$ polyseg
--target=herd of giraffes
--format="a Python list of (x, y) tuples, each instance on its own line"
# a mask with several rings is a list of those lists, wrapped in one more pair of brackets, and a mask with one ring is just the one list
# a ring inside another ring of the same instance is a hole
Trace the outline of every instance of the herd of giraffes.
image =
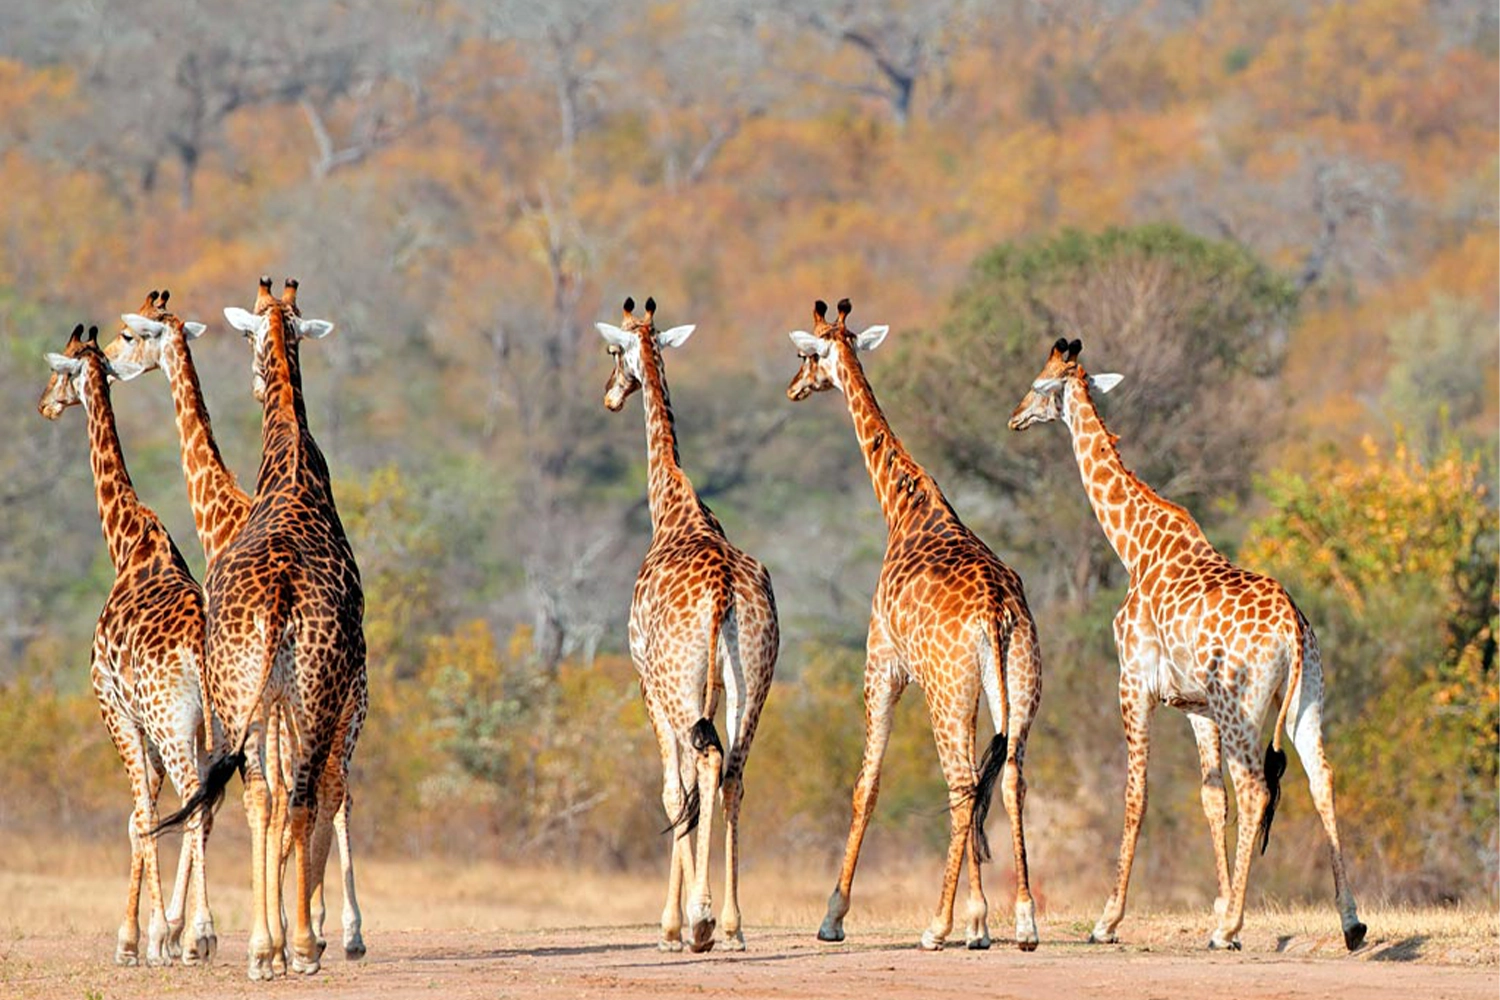
[[(90, 676), (103, 718), (132, 782), (131, 875), (114, 960), (140, 963), (140, 892), (149, 893), (146, 964), (209, 963), (218, 949), (205, 872), (205, 842), (229, 780), (240, 773), (251, 847), (250, 979), (318, 971), (325, 946), (323, 874), (336, 835), (343, 878), (343, 942), (347, 959), (365, 955), (348, 832), (350, 764), (368, 705), (360, 575), (335, 506), (327, 464), (308, 426), (299, 361), (300, 341), (328, 335), (331, 322), (302, 318), (292, 278), (278, 298), (263, 277), (253, 309), (223, 310), (252, 347), (253, 394), (263, 407), (262, 460), (252, 495), (241, 488), (217, 448), (189, 344), (206, 329), (169, 311), (169, 292), (152, 292), (107, 345), (78, 325), (61, 352), (46, 355), (52, 374), (37, 408), (53, 421), (74, 403), (84, 407), (100, 519), (116, 578), (95, 629)], [(1067, 425), (1084, 488), (1110, 544), (1130, 573), (1129, 593), (1113, 621), (1129, 764), (1116, 886), (1088, 940), (1115, 942), (1145, 807), (1150, 715), (1162, 703), (1188, 714), (1200, 754), (1203, 807), (1215, 845), (1218, 888), (1210, 947), (1237, 949), (1255, 841), (1264, 852), (1286, 762), (1283, 732), (1295, 743), (1328, 839), (1344, 943), (1357, 950), (1365, 936), (1343, 862), (1322, 735), (1323, 682), (1318, 643), (1308, 622), (1276, 581), (1237, 567), (1212, 547), (1188, 511), (1162, 498), (1127, 470), (1092, 400), (1122, 378), (1083, 370), (1080, 341), (1058, 340), (1008, 422), (1013, 431), (1058, 419)], [(1010, 819), (1016, 876), (1015, 945), (1030, 952), (1039, 942), (1024, 841), (1025, 747), (1041, 699), (1041, 649), (1020, 578), (964, 525), (933, 479), (902, 445), (879, 406), (858, 356), (883, 342), (887, 326), (851, 332), (847, 298), (829, 321), (825, 302), (815, 303), (813, 330), (790, 333), (801, 364), (786, 393), (795, 402), (825, 389), (842, 391), (889, 534), (871, 614), (864, 676), (865, 744), (842, 866), (818, 938), (840, 942), (863, 838), (874, 809), (894, 708), (909, 682), (923, 689), (949, 795), (950, 835), (939, 905), (919, 943), (938, 951), (952, 931), (960, 870), (969, 863), (964, 943), (975, 950), (991, 946), (980, 866), (989, 857), (984, 821), (997, 781)], [(734, 546), (681, 467), (662, 351), (686, 343), (694, 326), (657, 329), (652, 298), (640, 318), (627, 297), (619, 325), (596, 323), (615, 362), (603, 403), (618, 412), (638, 389), (645, 403), (651, 543), (634, 587), (628, 643), (660, 750), (671, 850), (659, 948), (669, 951), (746, 947), (738, 899), (739, 819), (745, 767), (780, 649), (775, 597), (767, 568)], [(159, 367), (170, 387), (196, 532), (208, 566), (201, 588), (160, 520), (137, 496), (124, 463), (109, 387)], [(724, 809), (725, 902), (717, 921), (709, 882), (714, 802)], [(164, 902), (155, 835), (174, 826), (185, 829), (172, 897)], [(1233, 776), (1240, 828), (1232, 871), (1227, 855), (1224, 758)], [(977, 720), (982, 698), (997, 734), (976, 761)], [(155, 806), (165, 776), (184, 805), (162, 820)], [(1280, 705), (1264, 760), (1258, 753), (1261, 722), (1279, 697)], [(288, 861), (294, 872), (290, 928), (282, 892)], [(722, 691), (724, 739), (714, 724)]]

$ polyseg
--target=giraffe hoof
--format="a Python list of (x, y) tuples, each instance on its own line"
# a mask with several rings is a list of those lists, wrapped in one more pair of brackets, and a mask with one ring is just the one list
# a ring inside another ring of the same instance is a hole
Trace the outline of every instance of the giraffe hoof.
[(727, 935), (723, 942), (724, 949), (728, 951), (743, 952), (747, 950), (745, 941), (743, 935), (738, 932), (733, 933), (735, 934)]
[(1017, 947), (1020, 951), (1029, 953), (1037, 950), (1039, 942), (1035, 939), (1018, 939), (1017, 943)]
[(713, 936), (716, 925), (716, 921), (710, 918), (699, 922), (692, 925), (692, 940), (689, 946), (691, 951), (695, 953), (701, 953), (709, 951), (713, 948), (715, 942)]
[(362, 939), (362, 936), (356, 933), (351, 939), (345, 942), (344, 949), (346, 961), (358, 961), (362, 959), (366, 956), (366, 947)]
[(991, 946), (991, 940), (987, 934), (986, 936), (971, 939), (967, 939), (965, 943), (967, 949), (973, 951), (988, 950)]
[(819, 929), (817, 933), (817, 939), (824, 942), (833, 943), (841, 942), (845, 940), (845, 934), (841, 926), (835, 926), (825, 922)]
[(1358, 950), (1364, 942), (1367, 932), (1367, 926), (1363, 923), (1358, 922), (1344, 930), (1344, 937), (1347, 949), (1352, 952)]
[(673, 938), (675, 939), (664, 939), (658, 942), (658, 950), (665, 953), (674, 953), (682, 951), (683, 947), (682, 940)]
[(1208, 950), (1217, 950), (1238, 951), (1242, 950), (1242, 943), (1237, 939), (1232, 939), (1226, 942), (1220, 939), (1215, 935), (1209, 939), (1208, 946)]
[(133, 967), (138, 965), (139, 961), (138, 956), (134, 953), (126, 953), (117, 951), (114, 958), (115, 964), (124, 967)]
[(923, 951), (935, 952), (944, 950), (945, 942), (939, 938), (930, 930), (924, 932), (921, 938), (919, 946)]
[(1087, 941), (1090, 944), (1117, 944), (1119, 939), (1115, 932), (1102, 933), (1096, 930), (1090, 932)]

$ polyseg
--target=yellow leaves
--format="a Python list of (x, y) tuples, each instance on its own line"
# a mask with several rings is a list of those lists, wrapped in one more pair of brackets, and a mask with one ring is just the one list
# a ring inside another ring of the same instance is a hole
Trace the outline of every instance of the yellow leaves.
[(1468, 556), (1478, 538), (1496, 531), (1496, 517), (1487, 500), (1480, 462), (1453, 448), (1426, 464), (1401, 440), (1387, 450), (1367, 436), (1361, 443), (1364, 460), (1340, 459), (1318, 469), (1307, 479), (1282, 475), (1269, 488), (1276, 512), (1254, 526), (1239, 555), (1247, 564), (1276, 576), (1294, 574), (1302, 580), (1334, 586), (1355, 609), (1362, 609), (1370, 592), (1387, 587), (1402, 577), (1418, 576), (1446, 583), (1456, 563)]

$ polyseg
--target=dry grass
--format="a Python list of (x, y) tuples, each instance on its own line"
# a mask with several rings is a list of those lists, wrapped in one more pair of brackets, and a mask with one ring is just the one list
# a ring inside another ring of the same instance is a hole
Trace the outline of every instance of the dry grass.
[[(662, 905), (663, 880), (649, 875), (504, 865), (489, 861), (360, 859), (358, 873), (366, 933), (374, 943), (383, 930), (501, 930), (636, 925), (647, 935)], [(13, 838), (0, 874), (0, 896), (7, 904), (0, 922), (0, 937), (12, 941), (34, 936), (112, 933), (120, 918), (128, 859), (123, 845)], [(1363, 956), (1378, 960), (1500, 965), (1500, 917), (1493, 909), (1391, 907), (1366, 904), (1361, 914), (1371, 931)], [(919, 934), (929, 919), (937, 888), (927, 865), (898, 869), (863, 868), (847, 927), (852, 939), (863, 934)], [(822, 918), (832, 873), (799, 871), (772, 865), (749, 865), (743, 875), (741, 899), (751, 934), (756, 927), (814, 930)], [(1247, 951), (1331, 956), (1344, 953), (1332, 903), (1325, 907), (1264, 905), (1250, 909), (1243, 937)], [(1122, 949), (1197, 952), (1213, 929), (1211, 913), (1203, 911), (1130, 912), (1121, 928)], [(220, 932), (244, 932), (249, 903), (243, 846), (226, 837), (210, 853), (211, 895)], [(1092, 900), (1054, 901), (1040, 914), (1044, 944), (1066, 948), (1084, 941), (1096, 915)], [(991, 876), (991, 930), (1003, 938), (1009, 930), (1009, 887)], [(337, 878), (330, 879), (329, 930), (338, 924)], [(172, 872), (176, 857), (176, 842), (163, 840), (163, 869)]]

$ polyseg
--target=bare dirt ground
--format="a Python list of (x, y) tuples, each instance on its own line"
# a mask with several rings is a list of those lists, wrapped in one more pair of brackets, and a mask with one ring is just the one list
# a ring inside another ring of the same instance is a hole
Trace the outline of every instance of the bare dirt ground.
[[(746, 874), (741, 896), (747, 919), (747, 953), (663, 954), (655, 950), (656, 926), (640, 922), (659, 913), (661, 885), (648, 877), (591, 873), (579, 879), (557, 870), (512, 868), (491, 863), (369, 861), (359, 872), (369, 957), (357, 964), (344, 961), (338, 941), (339, 894), (330, 885), (329, 950), (319, 974), (254, 985), (245, 979), (247, 889), (239, 884), (240, 866), (227, 859), (210, 875), (221, 950), (212, 968), (116, 968), (111, 961), (124, 888), (119, 852), (107, 846), (24, 844), (10, 846), (0, 871), (0, 998), (94, 1000), (171, 997), (290, 997), (467, 1000), (473, 998), (728, 996), (743, 998), (1016, 997), (1079, 1000), (1097, 997), (1224, 998), (1494, 998), (1500, 985), (1500, 919), (1492, 910), (1410, 910), (1366, 906), (1369, 942), (1354, 956), (1344, 953), (1333, 908), (1256, 908), (1248, 914), (1243, 953), (1227, 954), (1203, 951), (1212, 918), (1207, 912), (1131, 913), (1121, 928), (1121, 946), (1085, 945), (1093, 913), (1051, 907), (1041, 915), (1042, 948), (1025, 955), (1002, 937), (985, 953), (956, 946), (932, 955), (914, 947), (936, 893), (930, 878), (870, 871), (857, 889), (845, 944), (825, 945), (813, 939), (826, 893), (825, 877), (759, 869)], [(991, 931), (1006, 934), (1010, 893), (1000, 886), (991, 889)]]

